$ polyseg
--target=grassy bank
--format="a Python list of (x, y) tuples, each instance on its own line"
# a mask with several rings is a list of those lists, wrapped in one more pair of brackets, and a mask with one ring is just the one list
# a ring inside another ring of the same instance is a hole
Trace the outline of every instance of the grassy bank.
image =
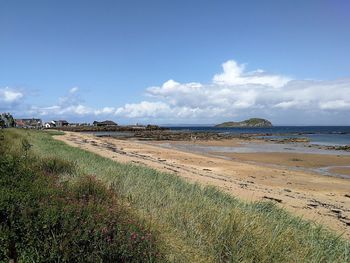
[(51, 156), (40, 157), (33, 154), (30, 149), (32, 145), (24, 138), (16, 133), (6, 132), (4, 137), (0, 138), (0, 262), (8, 262), (12, 259), (15, 262), (150, 262), (161, 261), (154, 238), (143, 223), (117, 195), (94, 177), (82, 174), (73, 180), (64, 180), (77, 174), (74, 162)]
[(8, 130), (5, 134), (11, 142), (11, 149), (22, 148), (21, 142), (22, 138), (26, 138), (32, 146), (29, 151), (39, 158), (55, 158), (68, 162), (74, 162), (75, 171), (71, 174), (66, 172), (60, 173), (60, 178), (70, 181), (74, 181), (81, 176), (88, 175), (97, 178), (113, 189), (114, 193), (124, 202), (128, 202), (133, 213), (146, 222), (148, 228), (157, 233), (158, 247), (168, 261), (181, 262), (350, 262), (350, 245), (340, 237), (335, 235), (320, 227), (293, 216), (269, 203), (264, 202), (252, 203), (245, 203), (234, 198), (211, 187), (205, 187), (188, 183), (176, 176), (158, 172), (152, 169), (129, 164), (121, 164), (80, 149), (70, 147), (61, 142), (54, 140), (50, 134), (36, 131)]

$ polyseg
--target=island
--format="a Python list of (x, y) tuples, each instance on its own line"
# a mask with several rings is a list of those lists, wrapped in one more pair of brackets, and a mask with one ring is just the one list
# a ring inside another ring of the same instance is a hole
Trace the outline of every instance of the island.
[(215, 127), (220, 128), (266, 128), (271, 127), (273, 126), (271, 122), (265, 119), (259, 118), (250, 118), (250, 119), (238, 122), (232, 122), (234, 121), (229, 122), (225, 122), (217, 125), (215, 125)]

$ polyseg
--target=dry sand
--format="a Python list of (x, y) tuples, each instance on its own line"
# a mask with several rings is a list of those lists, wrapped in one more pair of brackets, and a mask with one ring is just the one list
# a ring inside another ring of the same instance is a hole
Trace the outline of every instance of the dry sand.
[[(214, 185), (231, 194), (247, 201), (266, 200), (271, 200), (296, 215), (325, 225), (341, 234), (346, 238), (350, 240), (350, 179), (344, 179), (320, 175), (313, 172), (293, 169), (293, 166), (318, 167), (325, 165), (349, 164), (349, 156), (337, 157), (337, 155), (321, 156), (310, 154), (289, 154), (274, 153), (244, 154), (234, 155), (235, 160), (228, 160), (218, 157), (197, 153), (186, 152), (174, 149), (163, 148), (157, 143), (144, 143), (133, 140), (120, 140), (112, 138), (100, 138), (80, 133), (67, 132), (62, 136), (56, 136), (55, 138), (75, 147), (84, 149), (119, 162), (130, 163), (151, 167), (161, 171), (170, 172), (193, 182), (197, 182), (206, 185)], [(226, 145), (228, 142), (196, 142), (196, 144)], [(239, 144), (238, 140), (232, 140), (230, 144)]]

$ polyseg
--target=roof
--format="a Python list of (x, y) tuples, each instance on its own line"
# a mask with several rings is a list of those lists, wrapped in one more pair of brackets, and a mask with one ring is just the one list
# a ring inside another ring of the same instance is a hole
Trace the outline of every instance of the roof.
[(92, 122), (95, 124), (110, 125), (117, 125), (117, 123), (114, 123), (116, 122), (110, 120), (107, 120), (105, 121), (100, 122), (96, 121)]
[(41, 119), (37, 119), (31, 118), (33, 119), (16, 119), (15, 122), (17, 126), (35, 126), (42, 122)]
[(41, 122), (41, 119), (31, 118), (26, 118), (28, 119), (25, 118), (23, 119), (16, 119), (16, 121), (21, 121), (25, 122), (32, 121)]

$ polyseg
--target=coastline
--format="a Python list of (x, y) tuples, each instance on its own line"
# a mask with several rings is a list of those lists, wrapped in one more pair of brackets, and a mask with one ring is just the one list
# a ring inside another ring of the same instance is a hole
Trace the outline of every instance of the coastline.
[[(135, 140), (123, 140), (107, 137), (97, 137), (90, 134), (67, 132), (62, 136), (56, 136), (55, 138), (75, 147), (81, 148), (120, 162), (148, 166), (161, 171), (173, 173), (190, 181), (206, 185), (213, 185), (238, 198), (248, 201), (270, 200), (292, 213), (325, 225), (350, 239), (350, 199), (349, 194), (350, 180), (322, 175), (313, 172), (295, 169), (291, 167), (281, 167), (257, 162), (252, 163), (236, 159), (227, 159), (201, 153), (184, 151), (171, 147), (163, 148), (158, 141), (151, 141), (143, 142)], [(191, 144), (210, 144), (214, 145), (228, 143), (223, 141), (214, 141), (200, 142), (185, 142)], [(231, 142), (236, 145), (243, 143), (239, 139), (235, 139)], [(176, 145), (183, 142), (170, 142)], [(252, 156), (246, 156), (251, 160)], [(329, 155), (324, 158), (329, 159)]]

